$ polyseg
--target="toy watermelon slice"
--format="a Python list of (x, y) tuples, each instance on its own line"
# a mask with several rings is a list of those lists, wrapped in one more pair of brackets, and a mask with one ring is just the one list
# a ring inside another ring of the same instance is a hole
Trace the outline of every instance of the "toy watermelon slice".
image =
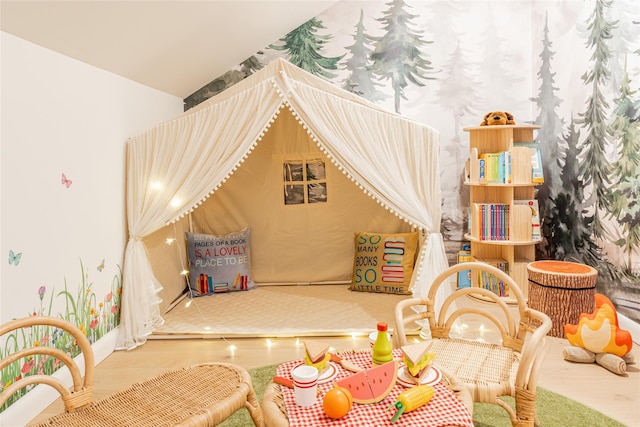
[(346, 388), (351, 393), (353, 402), (362, 403), (373, 403), (374, 396), (366, 376), (365, 370), (335, 382), (338, 386)]
[(365, 371), (359, 372), (346, 378), (336, 381), (336, 384), (349, 390), (352, 395), (353, 402), (363, 404), (378, 403), (386, 397), (396, 384), (398, 368), (398, 360), (392, 361)]

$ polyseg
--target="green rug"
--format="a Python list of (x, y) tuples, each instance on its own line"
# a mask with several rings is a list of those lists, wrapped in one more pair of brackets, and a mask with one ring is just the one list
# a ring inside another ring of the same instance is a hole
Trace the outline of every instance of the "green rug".
[[(622, 424), (584, 405), (557, 394), (538, 387), (536, 407), (542, 427), (626, 427)], [(475, 403), (473, 418), (476, 427), (512, 427), (506, 411), (496, 405)], [(249, 370), (258, 399), (261, 402), (265, 388), (275, 374), (277, 365), (273, 365)], [(246, 409), (241, 409), (234, 414), (219, 426), (226, 427), (251, 427), (253, 423)], [(505, 398), (509, 403), (513, 405), (513, 399)]]

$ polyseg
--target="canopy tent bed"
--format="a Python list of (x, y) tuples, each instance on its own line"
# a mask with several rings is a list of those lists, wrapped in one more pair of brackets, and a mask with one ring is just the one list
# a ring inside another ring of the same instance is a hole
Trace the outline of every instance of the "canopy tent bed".
[[(163, 262), (155, 259), (159, 230), (171, 229), (177, 238), (185, 230), (223, 234), (251, 227), (251, 269), (256, 283), (296, 283), (348, 281), (353, 269), (353, 231), (368, 230), (383, 232), (419, 231), (419, 247), (411, 280), (411, 291), (414, 296), (425, 296), (432, 280), (448, 266), (442, 237), (439, 231), (441, 214), (438, 133), (432, 128), (387, 111), (304, 71), (283, 60), (276, 60), (253, 75), (178, 117), (129, 140), (127, 146), (127, 215), (129, 238), (125, 252), (121, 321), (117, 349), (130, 349), (142, 344), (158, 325), (163, 324), (160, 293), (163, 286)], [(287, 172), (291, 167), (320, 163), (326, 176), (322, 193), (311, 207), (311, 193), (302, 195), (303, 204), (299, 205), (287, 186)], [(370, 214), (381, 211), (385, 216)]]

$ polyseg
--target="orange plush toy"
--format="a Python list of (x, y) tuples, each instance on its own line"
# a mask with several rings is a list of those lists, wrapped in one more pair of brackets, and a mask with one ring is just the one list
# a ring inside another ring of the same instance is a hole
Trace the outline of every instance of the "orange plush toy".
[(634, 363), (630, 353), (632, 346), (632, 335), (627, 331), (619, 328), (616, 310), (611, 301), (605, 296), (601, 294), (595, 294), (595, 301), (596, 307), (593, 313), (584, 313), (579, 316), (578, 325), (568, 324), (564, 326), (566, 336), (572, 347), (566, 347), (563, 352), (565, 360), (584, 363), (590, 363), (595, 362), (615, 373), (623, 375), (626, 371), (626, 363)]
[(493, 111), (495, 112), (490, 112), (485, 115), (483, 120), (479, 126), (496, 125), (516, 125), (513, 115), (505, 111)]

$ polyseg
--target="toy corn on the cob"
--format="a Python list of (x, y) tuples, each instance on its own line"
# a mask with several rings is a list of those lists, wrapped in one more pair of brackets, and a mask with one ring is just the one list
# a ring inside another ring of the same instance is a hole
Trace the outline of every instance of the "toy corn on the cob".
[(428, 403), (434, 397), (434, 387), (427, 385), (417, 385), (401, 393), (398, 397), (396, 402), (387, 409), (387, 410), (395, 408), (396, 412), (392, 418), (391, 422), (396, 422), (403, 413), (412, 411)]

